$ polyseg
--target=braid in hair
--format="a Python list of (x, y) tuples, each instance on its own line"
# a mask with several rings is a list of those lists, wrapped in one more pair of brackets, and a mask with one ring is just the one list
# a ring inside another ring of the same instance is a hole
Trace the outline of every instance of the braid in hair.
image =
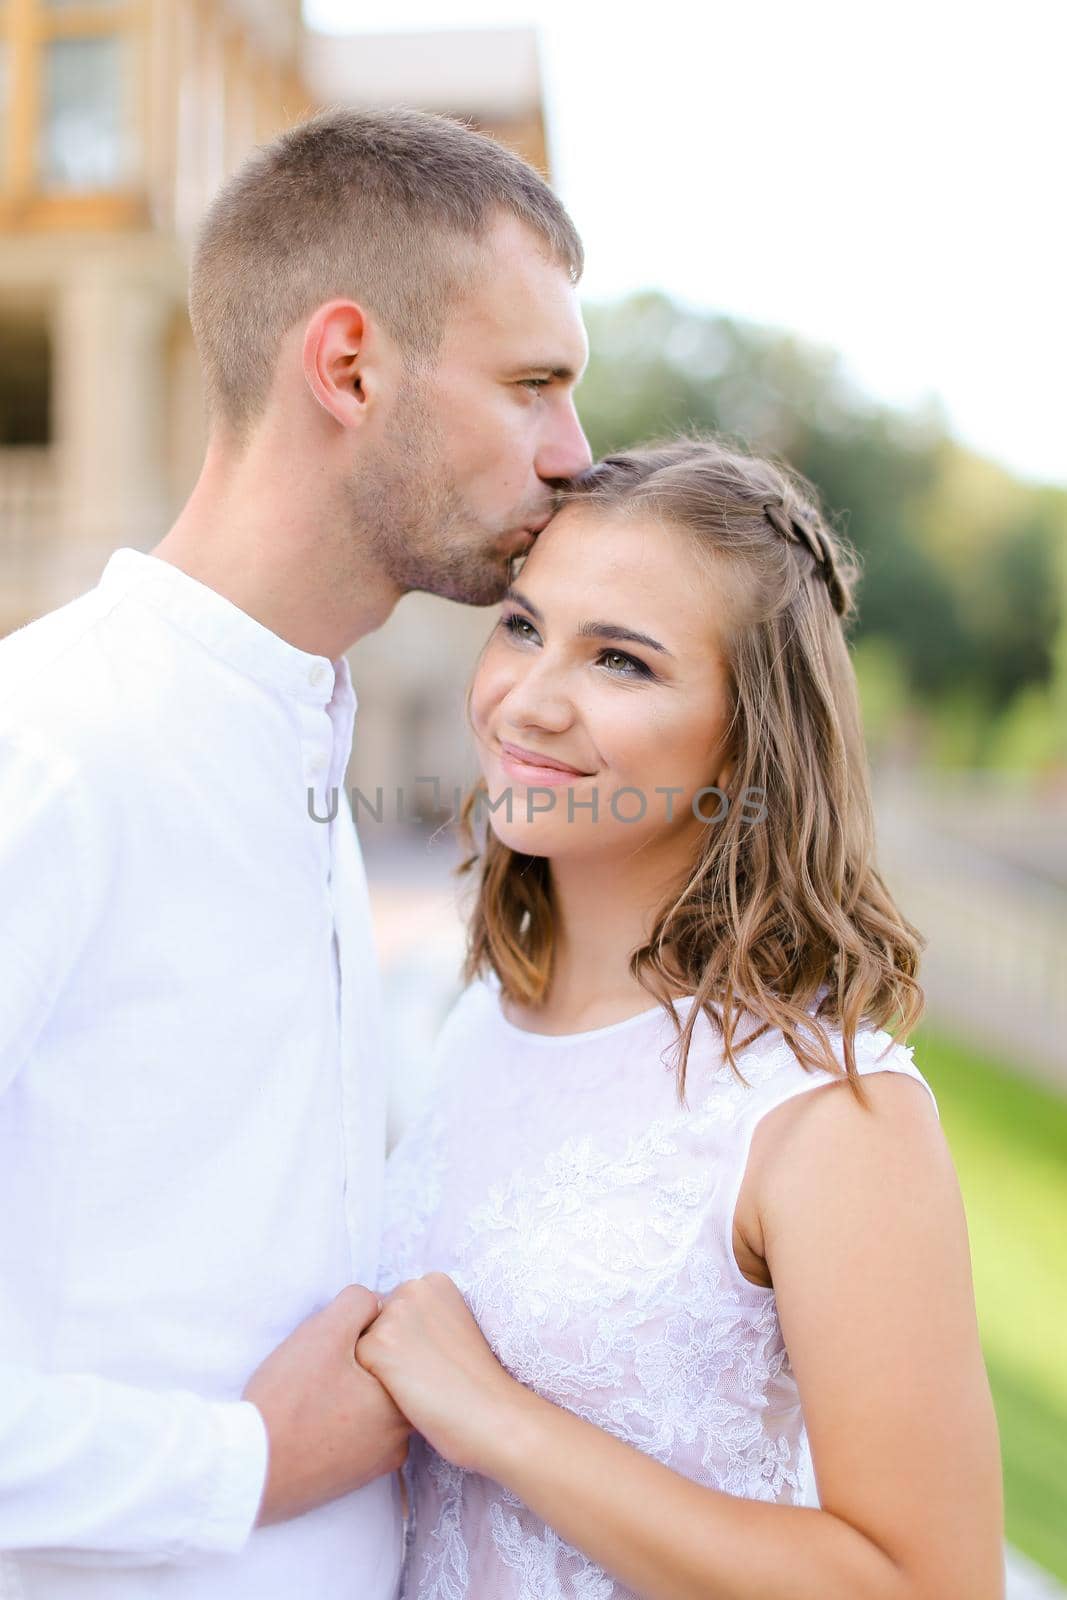
[(766, 502), (762, 508), (766, 519), (778, 534), (789, 543), (802, 546), (809, 552), (827, 587), (833, 609), (839, 617), (844, 617), (849, 610), (849, 595), (837, 567), (832, 542), (816, 522), (809, 521), (803, 512), (786, 504), (784, 500)]

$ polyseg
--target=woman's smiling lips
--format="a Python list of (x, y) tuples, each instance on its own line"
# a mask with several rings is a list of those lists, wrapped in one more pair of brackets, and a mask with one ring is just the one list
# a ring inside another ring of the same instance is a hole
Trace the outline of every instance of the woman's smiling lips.
[(508, 774), (527, 784), (532, 782), (548, 786), (565, 784), (570, 781), (592, 775), (567, 764), (505, 741), (500, 741), (499, 748), (501, 765)]

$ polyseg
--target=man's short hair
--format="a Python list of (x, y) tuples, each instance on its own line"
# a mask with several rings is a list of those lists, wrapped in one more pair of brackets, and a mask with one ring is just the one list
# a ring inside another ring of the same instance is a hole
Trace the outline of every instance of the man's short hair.
[(533, 231), (576, 283), (584, 266), (581, 242), (563, 206), (536, 170), (501, 144), (448, 118), (410, 110), (368, 112), (334, 108), (312, 117), (255, 151), (220, 190), (203, 220), (193, 256), (189, 305), (212, 417), (244, 435), (265, 406), (282, 337), (299, 319), (332, 298), (353, 298), (376, 316), (413, 362), (433, 360), (447, 312), (471, 266), (462, 264), (460, 244), (483, 236), (501, 213), (510, 213)]

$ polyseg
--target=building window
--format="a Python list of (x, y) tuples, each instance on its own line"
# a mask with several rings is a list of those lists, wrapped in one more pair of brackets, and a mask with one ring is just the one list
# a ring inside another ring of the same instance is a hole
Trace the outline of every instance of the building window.
[(0, 196), (24, 205), (40, 199), (52, 206), (125, 194), (133, 181), (144, 106), (143, 77), (138, 65), (143, 45), (145, 11), (132, 0), (0, 0), (0, 56), (6, 57), (6, 97), (0, 86)]
[(52, 39), (46, 45), (43, 66), (43, 98), (39, 171), (44, 189), (100, 190), (118, 187), (124, 176), (123, 143), (123, 114), (124, 100), (120, 41), (115, 35)]
[(0, 448), (47, 446), (51, 441), (51, 351), (47, 325), (43, 318), (16, 316), (10, 310), (0, 318)]

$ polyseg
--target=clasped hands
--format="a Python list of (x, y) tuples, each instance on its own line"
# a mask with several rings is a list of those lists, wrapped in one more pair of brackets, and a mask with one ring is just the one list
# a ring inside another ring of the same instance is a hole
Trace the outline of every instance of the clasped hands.
[(501, 1443), (516, 1435), (515, 1423), (536, 1398), (505, 1371), (493, 1354), (455, 1284), (443, 1274), (435, 1273), (403, 1283), (384, 1301), (366, 1287), (353, 1283), (304, 1321), (266, 1357), (250, 1378), (241, 1396), (259, 1410), (267, 1434), (267, 1470), (256, 1523), (263, 1526), (293, 1517), (396, 1471), (405, 1462), (411, 1430), (418, 1430), (442, 1456), (461, 1467), (499, 1477)]
[(399, 1411), (441, 1456), (468, 1470), (486, 1472), (493, 1457), (493, 1446), (529, 1393), (498, 1362), (455, 1283), (445, 1273), (435, 1272), (400, 1284), (383, 1302), (382, 1310), (363, 1332), (355, 1346), (356, 1361), (386, 1389)]

